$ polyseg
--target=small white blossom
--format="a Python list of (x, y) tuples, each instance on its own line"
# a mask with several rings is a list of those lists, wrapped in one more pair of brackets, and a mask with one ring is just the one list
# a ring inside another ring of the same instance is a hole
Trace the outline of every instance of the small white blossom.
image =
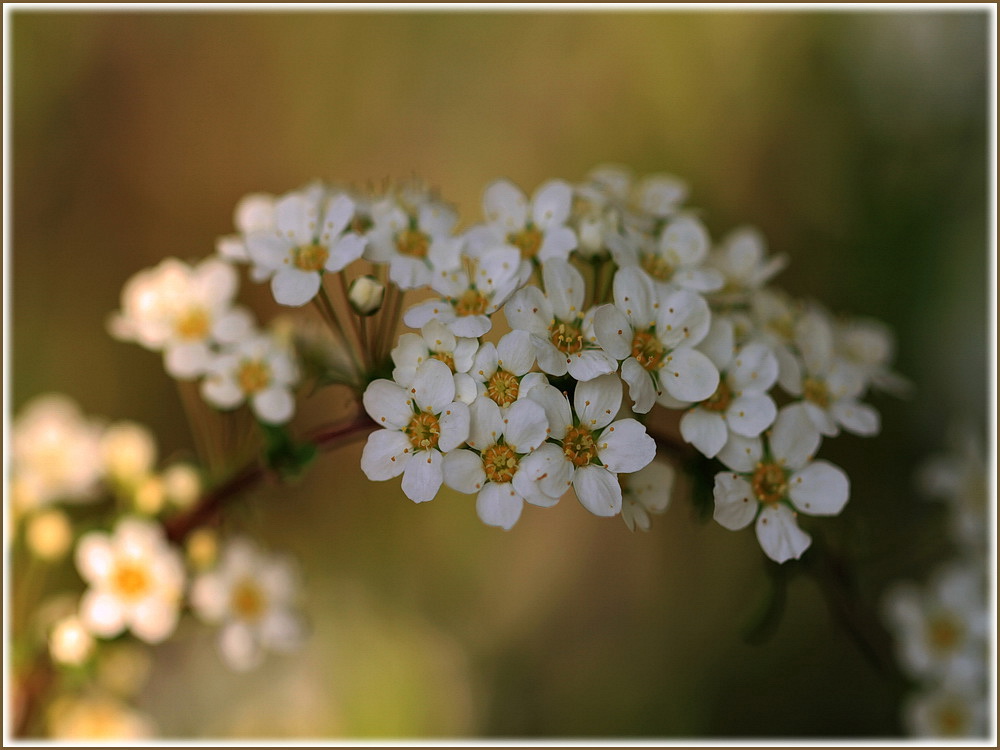
[(775, 275), (787, 265), (787, 256), (781, 255), (766, 258), (766, 244), (763, 235), (757, 230), (751, 227), (743, 227), (733, 231), (708, 255), (707, 264), (722, 274), (724, 281), (723, 287), (714, 295), (714, 299), (727, 303), (743, 301), (751, 293), (761, 288)]
[(57, 508), (49, 508), (40, 512), (32, 514), (26, 523), (25, 536), (28, 547), (38, 558), (48, 561), (56, 561), (62, 559), (69, 550), (73, 542), (73, 531), (71, 523), (66, 513)]
[(385, 379), (372, 381), (363, 395), (363, 403), (367, 412), (377, 424), (384, 428), (370, 434), (362, 454), (361, 468), (370, 480), (383, 481), (402, 475), (402, 490), (413, 502), (426, 502), (435, 497), (443, 481), (442, 459), (444, 454), (459, 447), (469, 437), (469, 406), (455, 399), (455, 385), (450, 368), (438, 359), (428, 359), (419, 366), (409, 388)]
[(156, 460), (157, 448), (154, 436), (147, 427), (131, 421), (122, 421), (108, 425), (101, 438), (101, 449), (107, 477), (122, 487), (129, 488), (134, 487), (152, 471)]
[(139, 272), (126, 282), (121, 295), (121, 312), (112, 316), (108, 327), (117, 339), (135, 342), (150, 350), (163, 352), (165, 368), (171, 376), (181, 379), (192, 379), (205, 372), (213, 342), (230, 342), (245, 334), (252, 326), (252, 317), (247, 309), (232, 305), (238, 286), (237, 272), (230, 264), (218, 258), (207, 258), (194, 267), (174, 258), (167, 258), (155, 267)]
[(512, 404), (526, 396), (528, 384), (522, 384), (526, 377), (531, 381), (535, 378), (540, 378), (544, 381), (544, 376), (538, 373), (529, 373), (535, 363), (535, 359), (530, 334), (522, 330), (514, 330), (504, 335), (496, 345), (491, 342), (486, 342), (479, 347), (469, 372), (476, 385), (477, 396), (491, 399), (504, 413)]
[(303, 625), (293, 609), (299, 586), (293, 567), (286, 558), (266, 554), (249, 540), (240, 538), (229, 541), (223, 550), (217, 568), (197, 577), (192, 585), (191, 602), (196, 614), (206, 622), (221, 625), (218, 646), (224, 661), (234, 670), (246, 671), (260, 664), (266, 651), (290, 651), (300, 644), (303, 634)]
[(857, 318), (844, 321), (839, 321), (835, 324), (834, 335), (834, 345), (837, 356), (861, 369), (865, 382), (873, 387), (897, 396), (906, 396), (911, 394), (914, 388), (913, 383), (892, 370), (890, 366), (895, 355), (895, 339), (889, 327), (879, 321), (868, 319)]
[(95, 642), (90, 633), (81, 621), (77, 615), (70, 615), (59, 620), (53, 627), (49, 636), (49, 650), (54, 662), (75, 666), (79, 666), (88, 660), (95, 650)]
[(469, 404), (476, 396), (476, 385), (470, 373), (479, 344), (478, 338), (456, 337), (444, 324), (437, 320), (432, 320), (423, 326), (420, 334), (404, 333), (400, 337), (397, 345), (390, 354), (395, 366), (392, 375), (395, 382), (405, 387), (411, 385), (420, 364), (429, 359), (437, 359), (448, 365), (453, 374), (457, 399)]
[(657, 238), (629, 227), (611, 246), (612, 255), (620, 268), (638, 266), (657, 283), (679, 287), (702, 293), (721, 289), (725, 281), (721, 272), (706, 265), (710, 244), (708, 232), (699, 220), (692, 216), (683, 215), (672, 218), (664, 227)]
[(248, 401), (259, 420), (271, 424), (282, 424), (290, 420), (294, 413), (295, 403), (293, 389), (299, 378), (298, 367), (289, 352), (273, 336), (258, 333), (223, 350), (210, 361), (207, 374), (201, 384), (202, 396), (212, 405), (221, 409), (232, 409)]
[[(216, 244), (216, 251), (222, 257), (233, 262), (252, 263), (245, 239), (246, 235), (256, 232), (266, 232), (274, 229), (274, 209), (277, 198), (273, 195), (262, 193), (254, 193), (243, 197), (238, 203), (234, 211), (234, 224), (238, 233), (218, 238)], [(260, 275), (261, 269), (251, 268), (251, 276), (256, 281), (265, 281), (269, 274)]]
[(781, 409), (768, 435), (766, 451), (763, 439), (731, 435), (718, 457), (730, 470), (716, 474), (714, 492), (715, 504), (714, 519), (727, 529), (740, 530), (756, 520), (756, 535), (765, 554), (774, 561), (781, 563), (800, 556), (810, 545), (812, 538), (798, 527), (797, 511), (808, 515), (830, 516), (839, 514), (849, 498), (849, 479), (841, 469), (824, 460), (811, 460), (821, 439), (800, 404), (791, 404)]
[(928, 739), (935, 738), (944, 741), (954, 738), (987, 738), (989, 730), (989, 703), (984, 691), (964, 686), (937, 686), (905, 699), (903, 710), (903, 718), (906, 729), (911, 736)]
[(57, 740), (112, 740), (123, 741), (149, 739), (155, 735), (156, 727), (152, 719), (147, 715), (134, 709), (118, 699), (108, 694), (95, 694), (82, 697), (63, 695), (56, 699), (48, 709), (47, 722), (48, 733)]
[(497, 180), (486, 187), (483, 200), (483, 208), (487, 222), (486, 226), (469, 234), (474, 251), (507, 245), (517, 248), (523, 261), (543, 263), (552, 259), (567, 260), (570, 252), (577, 246), (577, 236), (567, 224), (572, 206), (572, 187), (562, 180), (552, 180), (538, 187), (530, 202), (522, 191), (508, 180)]
[(673, 465), (661, 460), (653, 460), (650, 464), (631, 475), (622, 475), (618, 477), (622, 488), (623, 501), (621, 515), (627, 527), (633, 532), (636, 528), (647, 532), (651, 525), (650, 514), (660, 514), (666, 511), (671, 499), (676, 472)]
[(355, 212), (354, 201), (344, 193), (329, 193), (318, 185), (284, 195), (274, 204), (273, 227), (248, 232), (246, 236), (246, 247), (254, 266), (255, 279), (271, 279), (271, 290), (278, 304), (297, 307), (306, 304), (320, 291), (323, 272), (338, 272), (362, 256), (367, 239), (348, 229)]
[(89, 532), (78, 541), (75, 558), (77, 569), (89, 585), (80, 603), (80, 618), (93, 634), (105, 638), (113, 638), (128, 628), (139, 638), (150, 643), (160, 642), (172, 633), (177, 623), (179, 605), (185, 577), (180, 555), (167, 542), (160, 525), (149, 521), (126, 517), (118, 522), (113, 533)]

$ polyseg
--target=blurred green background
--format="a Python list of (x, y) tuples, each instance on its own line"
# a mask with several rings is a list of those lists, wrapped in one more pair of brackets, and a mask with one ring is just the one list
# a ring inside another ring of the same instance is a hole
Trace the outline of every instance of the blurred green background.
[[(777, 282), (795, 295), (887, 321), (899, 335), (898, 368), (918, 386), (907, 402), (876, 396), (885, 427), (876, 440), (845, 436), (825, 443), (823, 453), (852, 477), (852, 499), (841, 517), (811, 524), (853, 561), (862, 601), (873, 601), (887, 581), (925, 571), (941, 548), (940, 513), (916, 497), (912, 472), (957, 419), (986, 436), (989, 272), (988, 45), (991, 18), (985, 11), (933, 12), (460, 12), (80, 13), (15, 10), (10, 13), (10, 389), (12, 409), (52, 389), (73, 395), (87, 413), (137, 420), (155, 429), (164, 456), (193, 445), (176, 392), (157, 355), (111, 339), (103, 328), (127, 277), (167, 256), (201, 259), (232, 226), (232, 208), (248, 192), (282, 193), (316, 177), (364, 184), (419, 174), (475, 222), (486, 182), (504, 175), (530, 191), (547, 178), (581, 179), (592, 166), (608, 161), (683, 177), (714, 238), (741, 224), (754, 224), (791, 263)], [(139, 700), (169, 737), (352, 737), (812, 737), (891, 736), (900, 732), (894, 687), (852, 645), (809, 576), (792, 576), (785, 615), (765, 643), (747, 644), (741, 636), (769, 590), (768, 569), (752, 532), (734, 533), (696, 519), (690, 501), (680, 496), (649, 534), (631, 534), (619, 519), (597, 520), (570, 499), (547, 511), (530, 507), (509, 534), (481, 525), (470, 497), (448, 494), (420, 507), (403, 497), (397, 482), (369, 484), (358, 470), (359, 445), (325, 456), (299, 487), (266, 487), (250, 497), (234, 523), (302, 561), (312, 638), (301, 654), (273, 658), (249, 677), (228, 673), (213, 651), (214, 633), (190, 621), (157, 653), (152, 679)], [(297, 425), (316, 425), (339, 407), (335, 395), (300, 408)], [(265, 288), (248, 282), (240, 294), (265, 320), (277, 311)]]

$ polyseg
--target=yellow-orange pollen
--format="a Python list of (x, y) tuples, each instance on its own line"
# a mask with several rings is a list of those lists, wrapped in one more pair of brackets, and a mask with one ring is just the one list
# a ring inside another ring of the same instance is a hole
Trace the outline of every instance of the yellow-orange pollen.
[(830, 395), (826, 384), (821, 380), (810, 378), (806, 378), (803, 383), (803, 394), (805, 399), (825, 409), (830, 404)]
[(430, 356), (430, 358), (435, 359), (444, 363), (455, 373), (455, 369), (454, 358), (449, 352), (433, 352)]
[(723, 412), (730, 406), (732, 399), (732, 394), (725, 381), (720, 381), (719, 385), (715, 392), (706, 400), (701, 403), (701, 408), (714, 412)]
[(665, 352), (665, 347), (653, 333), (646, 331), (637, 331), (634, 336), (632, 344), (632, 355), (642, 367), (650, 371), (660, 369)]
[(190, 340), (200, 340), (206, 337), (209, 332), (210, 322), (207, 314), (201, 307), (195, 307), (188, 310), (177, 319), (175, 323), (175, 328), (177, 335), (183, 339)]
[(440, 434), (440, 425), (436, 416), (428, 412), (424, 412), (413, 417), (410, 423), (404, 430), (414, 448), (418, 450), (430, 450), (437, 446)]
[(247, 620), (255, 620), (263, 613), (265, 606), (264, 598), (258, 586), (251, 581), (243, 580), (233, 589), (231, 600), (231, 609), (241, 618)]
[(401, 254), (420, 259), (426, 258), (431, 242), (431, 238), (426, 234), (415, 229), (407, 229), (397, 234), (395, 240), (397, 249)]
[(477, 290), (473, 289), (469, 289), (462, 294), (454, 303), (454, 307), (456, 314), (460, 316), (479, 315), (485, 314), (489, 306), (489, 301), (487, 297)]
[(491, 482), (498, 483), (510, 482), (518, 469), (518, 462), (515, 453), (508, 445), (493, 445), (481, 453), (486, 476)]
[(755, 495), (760, 502), (768, 504), (775, 504), (785, 497), (787, 493), (787, 476), (785, 470), (777, 464), (771, 463), (759, 463), (756, 468), (752, 477), (751, 484)]
[(551, 340), (557, 349), (564, 353), (569, 354), (575, 353), (581, 351), (584, 346), (584, 338), (581, 330), (578, 325), (556, 321), (550, 328), (551, 336)]
[(954, 620), (945, 616), (940, 616), (933, 619), (929, 624), (928, 635), (928, 639), (932, 648), (937, 651), (942, 652), (952, 651), (958, 645), (961, 635), (958, 625)]
[(318, 271), (322, 270), (329, 256), (329, 251), (327, 247), (314, 243), (309, 245), (300, 246), (294, 249), (293, 254), (293, 262), (295, 267), (304, 271)]
[(668, 280), (673, 276), (674, 270), (673, 266), (665, 259), (659, 255), (651, 253), (643, 255), (641, 262), (642, 268), (651, 276), (659, 280)]
[(530, 259), (536, 256), (542, 243), (543, 237), (542, 233), (538, 230), (534, 228), (526, 228), (520, 232), (509, 234), (507, 238), (508, 242), (517, 247), (521, 252), (523, 258)]
[(590, 464), (597, 455), (597, 448), (591, 431), (582, 426), (568, 428), (563, 444), (564, 455), (576, 466), (580, 467)]
[(519, 391), (519, 383), (517, 377), (506, 371), (502, 370), (499, 370), (488, 380), (486, 388), (486, 395), (495, 402), (498, 406), (505, 407), (511, 405), (517, 398)]
[(150, 583), (147, 571), (142, 567), (135, 564), (124, 563), (117, 566), (114, 574), (113, 581), (115, 589), (120, 596), (131, 599), (141, 597), (149, 588)]
[(242, 391), (246, 394), (252, 394), (260, 391), (264, 389), (269, 385), (271, 378), (270, 368), (268, 367), (267, 363), (259, 360), (245, 360), (240, 365), (237, 375), (237, 380)]

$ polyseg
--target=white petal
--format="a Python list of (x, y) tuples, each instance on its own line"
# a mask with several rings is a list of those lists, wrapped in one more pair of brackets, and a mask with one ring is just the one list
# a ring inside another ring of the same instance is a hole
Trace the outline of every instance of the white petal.
[[(528, 470), (523, 469), (523, 458), (514, 476), (512, 482), (515, 491), (527, 502), (540, 507), (551, 507), (558, 503), (559, 497), (553, 497), (545, 493), (540, 482), (536, 479), (537, 473), (537, 467), (532, 468), (530, 464)], [(561, 488), (567, 488), (564, 483)], [(568, 463), (562, 460), (562, 464)]]
[(467, 373), (461, 372), (457, 372), (454, 376), (456, 395), (456, 400), (466, 404), (471, 404), (477, 396), (477, 383)]
[(296, 245), (303, 245), (310, 244), (318, 232), (318, 206), (316, 202), (298, 193), (294, 193), (281, 198), (275, 206), (274, 219), (276, 228)]
[(696, 347), (708, 356), (720, 371), (726, 369), (732, 361), (735, 351), (735, 339), (734, 326), (731, 319), (720, 315), (713, 315), (708, 333)]
[(110, 576), (114, 568), (115, 559), (109, 535), (103, 532), (89, 532), (80, 538), (75, 551), (75, 558), (76, 566), (81, 576), (90, 583), (96, 583), (105, 579)]
[(339, 239), (330, 249), (328, 258), (324, 266), (327, 271), (338, 272), (354, 261), (362, 257), (367, 241), (365, 237), (352, 233), (348, 233)]
[(673, 266), (693, 266), (702, 262), (707, 255), (710, 243), (710, 239), (707, 231), (700, 221), (693, 217), (685, 216), (676, 219), (669, 223), (662, 233), (659, 240), (659, 251)]
[(746, 437), (757, 437), (774, 422), (777, 412), (777, 408), (772, 398), (767, 395), (744, 395), (733, 400), (726, 412), (726, 421), (733, 432)]
[(628, 473), (637, 471), (648, 465), (656, 455), (656, 444), (654, 439), (646, 433), (645, 427), (636, 420), (629, 418), (616, 421), (601, 432), (598, 442), (598, 456), (606, 468), (613, 473)]
[(453, 309), (447, 301), (439, 299), (429, 299), (408, 308), (404, 314), (404, 322), (409, 328), (420, 329), (434, 319), (445, 321), (451, 320), (455, 317)]
[(91, 589), (85, 592), (80, 602), (80, 616), (87, 629), (99, 637), (110, 638), (118, 635), (126, 628), (125, 612), (119, 598), (111, 594)]
[(209, 364), (211, 356), (207, 345), (203, 342), (188, 343), (172, 346), (164, 351), (164, 362), (166, 371), (173, 377), (184, 380), (190, 380), (205, 372)]
[(789, 498), (798, 510), (809, 515), (830, 516), (839, 514), (849, 498), (849, 479), (842, 469), (824, 460), (816, 460), (789, 477), (788, 484)]
[(523, 508), (523, 499), (514, 489), (511, 483), (498, 484), (494, 483), (487, 483), (477, 497), (476, 506), (479, 517), (486, 524), (500, 527), (506, 530), (512, 528), (520, 516)]
[(747, 344), (738, 351), (727, 374), (727, 382), (737, 390), (761, 393), (768, 391), (776, 381), (778, 376), (778, 363), (776, 357), (769, 347), (759, 342)]
[[(519, 468), (514, 478), (519, 488), (525, 480), (536, 483), (541, 491), (555, 502), (569, 489), (573, 475), (573, 466), (566, 458), (561, 447), (547, 442), (530, 454), (519, 461)], [(534, 499), (534, 493), (521, 493), (534, 504), (543, 504)]]
[(689, 290), (700, 292), (709, 292), (721, 289), (725, 283), (725, 277), (718, 270), (707, 268), (679, 268), (671, 278), (672, 283)]
[(528, 215), (528, 201), (523, 192), (508, 180), (498, 180), (488, 185), (485, 191), (483, 201), (484, 212), (488, 222), (502, 227), (505, 232), (514, 232), (524, 228)]
[(538, 252), (538, 260), (543, 263), (551, 261), (568, 261), (569, 253), (579, 245), (576, 233), (568, 227), (563, 226), (549, 229), (544, 236)]
[(715, 502), (713, 517), (720, 525), (730, 530), (739, 530), (750, 524), (756, 515), (759, 505), (754, 495), (751, 484), (743, 477), (729, 472), (720, 472), (716, 474), (713, 493)]
[(763, 446), (761, 438), (747, 438), (731, 433), (726, 443), (716, 456), (721, 462), (734, 471), (748, 473), (753, 471), (756, 465), (760, 461), (763, 454)]
[(233, 378), (229, 376), (210, 375), (201, 381), (200, 392), (207, 402), (219, 409), (231, 409), (242, 403), (245, 397), (243, 392)]
[[(475, 357), (471, 371), (471, 375), (477, 380), (481, 382), (485, 382), (495, 374), (498, 368), (499, 357), (496, 346), (491, 342), (485, 342), (480, 347)], [(529, 336), (529, 349), (530, 347), (530, 334), (526, 334)]]
[(773, 455), (787, 467), (794, 470), (802, 467), (812, 458), (819, 446), (821, 438), (802, 403), (793, 403), (780, 408), (770, 435), (769, 445)]
[(451, 370), (445, 363), (435, 359), (428, 359), (418, 367), (411, 387), (410, 392), (419, 408), (437, 414), (454, 401), (455, 393), (454, 381)]
[(485, 315), (469, 315), (465, 316), (458, 316), (451, 320), (447, 324), (449, 329), (457, 336), (469, 338), (476, 338), (484, 335), (490, 331), (492, 327), (492, 323), (489, 317)]
[(498, 360), (503, 369), (517, 376), (523, 376), (533, 367), (535, 359), (529, 333), (522, 330), (513, 330), (501, 338), (496, 348)]
[(540, 186), (534, 193), (532, 203), (532, 215), (533, 223), (538, 227), (545, 230), (565, 223), (570, 214), (572, 198), (572, 190), (568, 183), (561, 180), (551, 180)]
[(637, 267), (626, 267), (618, 270), (615, 274), (613, 284), (613, 292), (616, 307), (625, 314), (636, 330), (644, 331), (656, 324), (658, 296), (654, 284), (645, 273)]
[(670, 348), (679, 345), (694, 346), (703, 340), (710, 330), (712, 314), (706, 301), (700, 294), (684, 289), (680, 289), (662, 295), (659, 308), (656, 328), (658, 337)]
[(673, 350), (664, 361), (660, 373), (662, 387), (673, 397), (679, 400), (689, 402), (698, 402), (709, 398), (717, 389), (720, 378), (718, 370), (708, 357), (694, 349), (684, 347)]
[(131, 615), (130, 630), (139, 638), (148, 643), (158, 643), (166, 639), (175, 630), (178, 619), (178, 610), (176, 604), (171, 600), (158, 597), (149, 597), (133, 609)]
[(249, 257), (256, 266), (272, 272), (283, 267), (285, 261), (289, 256), (289, 252), (292, 247), (288, 241), (273, 231), (260, 231), (248, 234), (246, 238), (246, 247)]
[(473, 401), (469, 407), (470, 419), (470, 427), (467, 439), (469, 446), (481, 451), (490, 446), (496, 444), (503, 433), (504, 426), (500, 408), (496, 403), (487, 397), (480, 397)]
[(783, 505), (765, 506), (761, 511), (756, 524), (756, 535), (765, 554), (775, 562), (782, 563), (790, 559), (798, 559), (811, 543), (811, 537), (798, 527), (793, 510)]
[(449, 487), (465, 494), (472, 494), (478, 492), (486, 482), (486, 478), (481, 457), (472, 451), (463, 449), (450, 451), (444, 458), (443, 463), (444, 483)]
[(594, 330), (599, 344), (608, 354), (618, 360), (624, 360), (630, 356), (634, 337), (632, 327), (624, 313), (613, 305), (607, 304), (597, 308), (594, 317)]
[(401, 255), (395, 255), (390, 262), (390, 280), (397, 284), (402, 290), (414, 289), (429, 285), (432, 279), (432, 273), (426, 262), (422, 259)]
[(258, 418), (269, 424), (283, 424), (290, 420), (294, 413), (295, 405), (295, 400), (291, 392), (283, 387), (271, 387), (253, 395), (251, 401), (253, 409)]
[(584, 312), (583, 305), (586, 285), (580, 272), (567, 262), (554, 260), (544, 264), (542, 271), (545, 293), (550, 302), (553, 315), (560, 320), (566, 322), (573, 322)]
[(456, 401), (447, 406), (441, 413), (439, 419), (440, 433), (438, 447), (442, 452), (447, 452), (456, 448), (467, 440), (470, 429), (470, 414), (468, 405), (460, 401)]
[(863, 436), (873, 436), (878, 434), (880, 430), (880, 415), (872, 406), (849, 399), (845, 399), (830, 406), (834, 419), (842, 425), (844, 429), (856, 435)]
[(389, 427), (400, 430), (406, 427), (411, 421), (414, 415), (411, 398), (412, 394), (396, 383), (385, 379), (381, 379), (370, 382), (363, 395), (363, 404), (366, 411), (377, 424), (384, 427)]
[(725, 419), (718, 413), (699, 408), (688, 410), (680, 420), (680, 429), (683, 439), (692, 445), (708, 458), (714, 458), (727, 442), (729, 434)]
[(818, 312), (810, 311), (805, 313), (800, 317), (795, 326), (795, 340), (802, 355), (806, 371), (812, 374), (824, 374), (829, 369), (833, 359), (833, 330), (827, 318)]
[(404, 469), (411, 456), (413, 448), (408, 438), (404, 433), (394, 430), (383, 429), (372, 433), (368, 438), (361, 457), (361, 467), (367, 478), (373, 481), (384, 481), (399, 475)]
[(548, 422), (544, 409), (537, 403), (529, 399), (515, 401), (507, 410), (504, 420), (505, 424), (504, 429), (505, 443), (520, 454), (527, 453), (536, 448), (545, 440), (548, 427)]
[(633, 412), (642, 414), (647, 413), (656, 402), (657, 394), (656, 386), (652, 375), (640, 365), (635, 358), (630, 357), (622, 362), (621, 369), (621, 377), (629, 385), (629, 394), (633, 402)]
[(321, 281), (319, 273), (310, 271), (305, 271), (295, 268), (281, 268), (271, 280), (271, 288), (276, 302), (283, 305), (296, 307), (304, 305), (316, 296), (321, 286)]
[(616, 416), (620, 407), (622, 398), (622, 389), (621, 380), (614, 374), (607, 374), (578, 384), (574, 396), (575, 411), (580, 420), (580, 424), (591, 430), (601, 428), (609, 424)]
[(549, 436), (561, 440), (572, 423), (572, 413), (567, 397), (554, 386), (547, 384), (540, 384), (529, 391), (528, 398), (542, 406), (545, 411), (548, 422)]
[(247, 624), (240, 622), (235, 622), (227, 625), (220, 634), (218, 646), (223, 659), (229, 667), (238, 672), (245, 672), (255, 667), (262, 661), (263, 653), (253, 631)]
[(585, 350), (580, 352), (566, 356), (567, 370), (572, 377), (581, 382), (589, 381), (603, 375), (613, 374), (618, 368), (618, 361), (602, 350)]
[(516, 292), (508, 301), (504, 308), (504, 314), (511, 329), (524, 330), (544, 337), (548, 335), (548, 328), (552, 320), (552, 308), (550, 303), (539, 288), (535, 286), (526, 286)]
[(405, 467), (401, 486), (404, 493), (415, 502), (424, 502), (432, 500), (439, 490), (443, 481), (442, 454), (436, 450), (426, 451), (422, 450), (412, 455)]
[(568, 368), (568, 358), (562, 351), (559, 351), (548, 339), (532, 334), (532, 341), (534, 352), (539, 368), (544, 372), (556, 376), (566, 375)]
[(255, 324), (253, 314), (244, 307), (235, 307), (218, 316), (212, 324), (212, 337), (222, 343), (234, 343), (251, 335)]
[(594, 465), (589, 465), (576, 468), (573, 478), (573, 486), (578, 500), (587, 510), (596, 515), (606, 517), (613, 516), (620, 512), (622, 504), (622, 497), (621, 488), (616, 476), (605, 468)]

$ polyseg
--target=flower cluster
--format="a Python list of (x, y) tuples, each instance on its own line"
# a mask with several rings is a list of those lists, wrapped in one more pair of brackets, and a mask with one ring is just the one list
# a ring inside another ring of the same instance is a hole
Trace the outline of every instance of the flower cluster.
[(985, 737), (989, 715), (988, 678), (990, 620), (987, 605), (986, 557), (987, 541), (982, 522), (986, 506), (986, 466), (978, 443), (965, 438), (953, 453), (930, 460), (919, 478), (924, 492), (945, 502), (951, 541), (959, 554), (938, 566), (923, 587), (912, 582), (899, 582), (884, 595), (884, 618), (895, 637), (898, 663), (917, 685), (904, 706), (903, 719), (908, 733), (918, 737)]

